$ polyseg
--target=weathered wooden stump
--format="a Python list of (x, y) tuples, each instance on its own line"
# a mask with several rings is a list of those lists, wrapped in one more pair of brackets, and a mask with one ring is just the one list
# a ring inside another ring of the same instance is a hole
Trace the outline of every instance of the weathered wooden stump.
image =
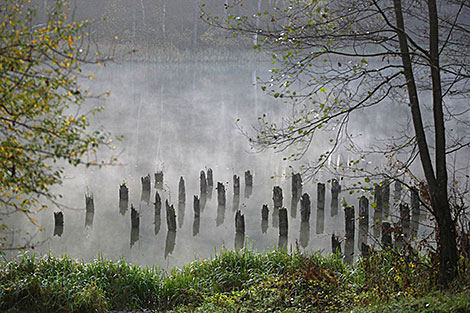
[(239, 209), (240, 197), (239, 195), (233, 195), (233, 199), (232, 208), (234, 212), (238, 210)]
[(382, 237), (381, 242), (384, 249), (388, 249), (392, 248), (392, 230), (391, 226), (389, 222), (382, 222)]
[(250, 171), (251, 170), (247, 170), (246, 172), (245, 170), (245, 187), (253, 187), (253, 176)]
[(383, 216), (386, 217), (390, 216), (390, 184), (388, 181), (384, 181), (380, 184), (382, 184), (382, 191), (383, 211)]
[(155, 210), (154, 219), (154, 234), (157, 235), (158, 235), (159, 232), (161, 227), (161, 216), (160, 211)]
[(54, 228), (54, 232), (53, 236), (57, 236), (56, 235), (60, 237), (63, 233), (64, 221), (64, 217), (63, 212), (54, 212), (54, 223), (55, 227)]
[(345, 214), (345, 228), (346, 238), (354, 240), (355, 234), (355, 213), (354, 206), (347, 206), (344, 208)]
[(299, 199), (302, 193), (302, 181), (301, 174), (299, 173), (293, 173), (291, 183), (292, 197), (295, 198)]
[(261, 215), (262, 216), (261, 223), (261, 227), (262, 233), (266, 233), (268, 227), (268, 223), (269, 211), (267, 203), (262, 206)]
[(242, 249), (244, 245), (245, 229), (245, 223), (244, 216), (239, 209), (236, 213), (235, 218), (235, 228), (236, 232), (235, 241), (235, 249), (237, 250)]
[(202, 196), (207, 194), (207, 181), (205, 173), (202, 169), (200, 172), (200, 194), (201, 198)]
[[(160, 171), (154, 174), (155, 180), (155, 188), (159, 189), (163, 189), (164, 177), (163, 171)], [(150, 183), (150, 174), (149, 176), (149, 185)]]
[(233, 175), (233, 191), (234, 195), (240, 195), (240, 177), (236, 175)]
[(129, 191), (127, 185), (124, 183), (120, 185), (119, 192), (119, 210), (121, 215), (125, 215), (126, 212), (128, 207)]
[(301, 215), (301, 221), (304, 222), (309, 222), (311, 213), (311, 203), (309, 195), (306, 193), (305, 192), (302, 196), (301, 201), (301, 211), (300, 209)]
[(333, 179), (332, 178), (331, 185), (331, 216), (336, 216), (338, 213), (339, 195), (341, 191), (341, 186), (338, 181), (339, 180)]
[(383, 203), (382, 192), (382, 188), (380, 184), (376, 184), (374, 188), (374, 203), (375, 203), (373, 220), (374, 222), (374, 236), (378, 238), (380, 238), (379, 237), (381, 233), (381, 226), (383, 215)]
[(288, 245), (288, 236), (279, 236), (278, 245), (278, 249), (282, 251), (286, 251), (287, 253)]
[(288, 234), (288, 220), (287, 209), (285, 208), (281, 208), (278, 213), (279, 215), (279, 236), (287, 236)]
[(150, 192), (151, 189), (150, 174), (146, 175), (148, 176), (142, 177), (141, 176), (142, 192), (142, 193), (146, 192)]
[(405, 232), (405, 236), (406, 235), (410, 228), (410, 209), (407, 203), (401, 203), (399, 209), (400, 207), (400, 222)]
[(274, 208), (276, 208), (278, 209), (282, 207), (283, 203), (283, 195), (281, 187), (277, 186), (276, 185), (273, 189), (273, 198)]
[(342, 254), (341, 249), (341, 244), (339, 238), (339, 237), (334, 234), (332, 234), (331, 241), (332, 249), (332, 253), (335, 254), (341, 255)]
[(165, 203), (166, 205), (166, 211), (167, 225), (168, 231), (175, 231), (175, 233), (177, 229), (176, 226), (176, 215), (174, 207), (168, 203), (168, 201), (167, 199)]
[(216, 227), (218, 227), (222, 225), (224, 223), (225, 219), (225, 213), (226, 207), (223, 205), (218, 205), (217, 210), (216, 223)]
[(133, 227), (132, 229), (131, 227), (130, 240), (130, 248), (132, 248), (135, 243), (139, 240), (139, 235), (140, 231), (139, 227)]
[(179, 181), (178, 192), (178, 202), (181, 203), (185, 203), (186, 199), (185, 184), (185, 182), (183, 176), (181, 176)]
[(214, 185), (213, 174), (213, 170), (210, 168), (208, 168), (207, 171), (207, 184), (211, 189)]
[(124, 183), (120, 185), (119, 194), (119, 200), (122, 201), (128, 201), (129, 197), (129, 191), (127, 186), (125, 182)]
[(350, 238), (346, 238), (345, 244), (344, 261), (347, 264), (352, 264), (354, 257), (354, 237)]
[(412, 187), (411, 192), (411, 216), (412, 216), (411, 220), (410, 235), (412, 238), (416, 238), (418, 233), (421, 215), (420, 204), (419, 194), (417, 189)]
[(132, 204), (131, 205), (131, 228), (139, 228), (140, 224), (140, 219), (139, 214)]
[(292, 197), (291, 200), (290, 210), (291, 216), (294, 220), (297, 216), (297, 213), (299, 201), (301, 199)]
[(218, 205), (220, 205), (225, 206), (226, 202), (225, 186), (220, 182), (218, 182), (216, 187), (218, 198)]
[(402, 185), (400, 181), (395, 181), (394, 188), (394, 194), (393, 199), (394, 197), (394, 203), (396, 204), (401, 202), (401, 197)]
[(199, 218), (194, 218), (193, 225), (193, 237), (198, 235), (199, 234), (200, 224), (200, 218), (198, 217)]
[(358, 247), (361, 248), (363, 244), (367, 244), (368, 235), (369, 223), (369, 202), (367, 198), (368, 197), (362, 196), (359, 200), (359, 232)]

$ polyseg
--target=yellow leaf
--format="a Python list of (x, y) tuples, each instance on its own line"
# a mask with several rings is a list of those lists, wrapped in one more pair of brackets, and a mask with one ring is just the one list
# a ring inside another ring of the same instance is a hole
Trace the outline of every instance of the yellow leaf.
[(90, 80), (93, 79), (95, 75), (93, 74), (92, 73), (89, 77)]

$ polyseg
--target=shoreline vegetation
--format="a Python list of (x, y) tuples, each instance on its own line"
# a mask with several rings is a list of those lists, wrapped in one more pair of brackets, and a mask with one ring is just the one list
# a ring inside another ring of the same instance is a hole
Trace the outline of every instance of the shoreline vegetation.
[(39, 256), (27, 252), (13, 260), (0, 262), (0, 312), (82, 312), (137, 311), (151, 310), (156, 312), (470, 312), (470, 259), (461, 257), (459, 264), (459, 277), (448, 291), (439, 291), (437, 287), (437, 260), (431, 255), (419, 255), (416, 251), (392, 250), (371, 253), (367, 256), (359, 259), (352, 265), (346, 265), (338, 255), (331, 254), (323, 256), (319, 253), (286, 252), (281, 250), (265, 252), (256, 252), (245, 248), (239, 251), (221, 250), (213, 258), (196, 260), (180, 268), (174, 268), (168, 273), (156, 267), (142, 267), (128, 263), (124, 260), (112, 261), (99, 257), (93, 262), (84, 262), (67, 257)]

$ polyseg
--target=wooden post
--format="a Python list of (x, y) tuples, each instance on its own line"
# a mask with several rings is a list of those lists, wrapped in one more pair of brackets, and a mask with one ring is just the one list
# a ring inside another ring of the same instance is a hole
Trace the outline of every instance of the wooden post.
[(301, 221), (304, 222), (309, 222), (311, 213), (311, 202), (308, 194), (306, 193), (305, 192), (302, 196), (301, 201), (301, 211), (300, 209), (301, 215)]
[(236, 175), (233, 175), (233, 194), (239, 196), (240, 194), (240, 177)]
[(53, 236), (57, 236), (56, 235), (60, 237), (63, 234), (64, 220), (63, 212), (54, 212), (54, 223), (55, 227), (54, 228), (54, 232)]
[(155, 214), (161, 215), (162, 202), (161, 198), (158, 192), (158, 190), (155, 194), (155, 201), (154, 205), (155, 209)]
[[(161, 227), (161, 200), (159, 196), (158, 197), (159, 205), (157, 205), (157, 201), (155, 202), (154, 219), (154, 234), (157, 235), (158, 235), (159, 232)], [(157, 193), (158, 195), (158, 192)]]
[(244, 247), (245, 227), (245, 223), (244, 216), (239, 209), (236, 213), (235, 218), (235, 228), (236, 232), (235, 237), (235, 249), (238, 250), (243, 248)]
[(217, 188), (218, 200), (218, 205), (220, 205), (225, 206), (226, 202), (225, 187), (222, 182), (218, 182), (217, 184)]
[(374, 203), (375, 203), (373, 220), (374, 222), (374, 236), (378, 238), (380, 236), (381, 232), (380, 232), (382, 225), (381, 225), (383, 213), (382, 188), (380, 184), (377, 184), (374, 189)]
[(344, 208), (345, 214), (345, 228), (346, 238), (349, 239), (354, 239), (355, 235), (355, 213), (354, 206), (347, 206)]
[(416, 188), (412, 188), (411, 191), (411, 212), (412, 220), (410, 230), (410, 236), (413, 238), (417, 237), (419, 226), (421, 213), (420, 208), (420, 202), (418, 190)]
[(253, 176), (250, 171), (251, 170), (247, 170), (246, 172), (245, 170), (245, 187), (253, 187)]
[(278, 213), (279, 215), (279, 236), (287, 236), (288, 234), (288, 220), (287, 209), (285, 208), (281, 208)]
[(302, 192), (302, 179), (300, 173), (293, 173), (292, 176), (291, 188), (292, 192), (292, 197), (297, 199), (301, 197), (300, 196)]
[(124, 183), (120, 185), (119, 192), (119, 210), (122, 215), (125, 215), (126, 212), (128, 207), (128, 201), (129, 195), (128, 188), (125, 183)]
[(120, 185), (119, 194), (119, 200), (122, 201), (128, 201), (128, 188), (125, 182), (124, 183)]
[(207, 194), (207, 182), (205, 172), (202, 170), (200, 173), (200, 196), (202, 197)]
[(148, 176), (142, 177), (141, 176), (142, 189), (142, 193), (146, 192), (150, 192), (151, 189), (150, 174), (146, 175)]
[(262, 219), (261, 220), (261, 227), (262, 233), (266, 233), (268, 226), (269, 211), (268, 206), (267, 204), (263, 204), (261, 212)]
[(165, 259), (167, 258), (169, 254), (173, 253), (175, 245), (176, 239), (176, 231), (168, 230), (165, 245), (165, 251), (164, 255)]
[(166, 211), (167, 223), (168, 231), (176, 231), (176, 214), (173, 205), (170, 206), (168, 202), (168, 200), (166, 200)]
[[(155, 188), (159, 189), (163, 189), (163, 180), (164, 176), (163, 171), (158, 171), (160, 172), (155, 173)], [(149, 185), (150, 183), (150, 174), (149, 176)]]
[(367, 197), (363, 196), (359, 199), (359, 231), (358, 246), (361, 250), (361, 248), (363, 244), (367, 244), (368, 235), (369, 223), (369, 202)]
[(382, 184), (382, 191), (383, 211), (383, 215), (384, 217), (388, 217), (390, 214), (390, 183), (387, 181), (383, 181)]
[(274, 208), (276, 208), (278, 209), (282, 207), (283, 201), (283, 196), (281, 187), (277, 186), (276, 185), (273, 189), (273, 196)]
[(394, 188), (394, 203), (396, 204), (401, 202), (401, 195), (402, 185), (400, 181), (395, 181)]
[(178, 202), (183, 203), (185, 203), (186, 198), (185, 189), (185, 182), (183, 176), (181, 176), (179, 181), (178, 196)]
[(341, 249), (341, 244), (338, 237), (334, 234), (333, 233), (331, 239), (332, 249), (332, 253), (335, 254), (340, 255), (342, 254)]
[(322, 234), (324, 231), (324, 214), (325, 214), (324, 210), (318, 209), (317, 210), (316, 227), (316, 234)]
[(139, 228), (140, 223), (140, 219), (139, 214), (134, 207), (132, 203), (131, 205), (131, 228)]
[(384, 248), (386, 249), (390, 249), (392, 246), (392, 231), (391, 226), (389, 222), (382, 222), (382, 238), (381, 242)]
[(225, 205), (218, 205), (217, 209), (216, 226), (218, 227), (224, 223), (225, 219), (225, 212), (226, 208)]
[(207, 184), (211, 189), (214, 185), (213, 176), (213, 170), (210, 168), (208, 168), (207, 171)]
[(341, 191), (341, 186), (338, 181), (339, 180), (333, 179), (332, 178), (331, 185), (331, 216), (336, 216), (338, 213), (338, 202), (339, 194)]

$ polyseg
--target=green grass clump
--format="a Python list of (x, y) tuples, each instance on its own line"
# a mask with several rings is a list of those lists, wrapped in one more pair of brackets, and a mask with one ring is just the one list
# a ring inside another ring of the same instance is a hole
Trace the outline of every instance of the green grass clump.
[(122, 260), (114, 262), (101, 258), (89, 263), (80, 262), (69, 257), (58, 257), (47, 256), (39, 258), (29, 254), (6, 263), (0, 264), (0, 312), (21, 312), (25, 311), (44, 312), (105, 312), (109, 310), (140, 309), (170, 310), (176, 312), (470, 312), (470, 259), (462, 258), (459, 264), (460, 276), (448, 293), (437, 291), (436, 272), (437, 266), (430, 257), (408, 252), (389, 251), (374, 253), (352, 265), (345, 265), (338, 255), (303, 254), (299, 252), (272, 251), (263, 253), (243, 249), (239, 251), (223, 250), (212, 259), (198, 260), (167, 273), (156, 268), (142, 267), (130, 264)]

